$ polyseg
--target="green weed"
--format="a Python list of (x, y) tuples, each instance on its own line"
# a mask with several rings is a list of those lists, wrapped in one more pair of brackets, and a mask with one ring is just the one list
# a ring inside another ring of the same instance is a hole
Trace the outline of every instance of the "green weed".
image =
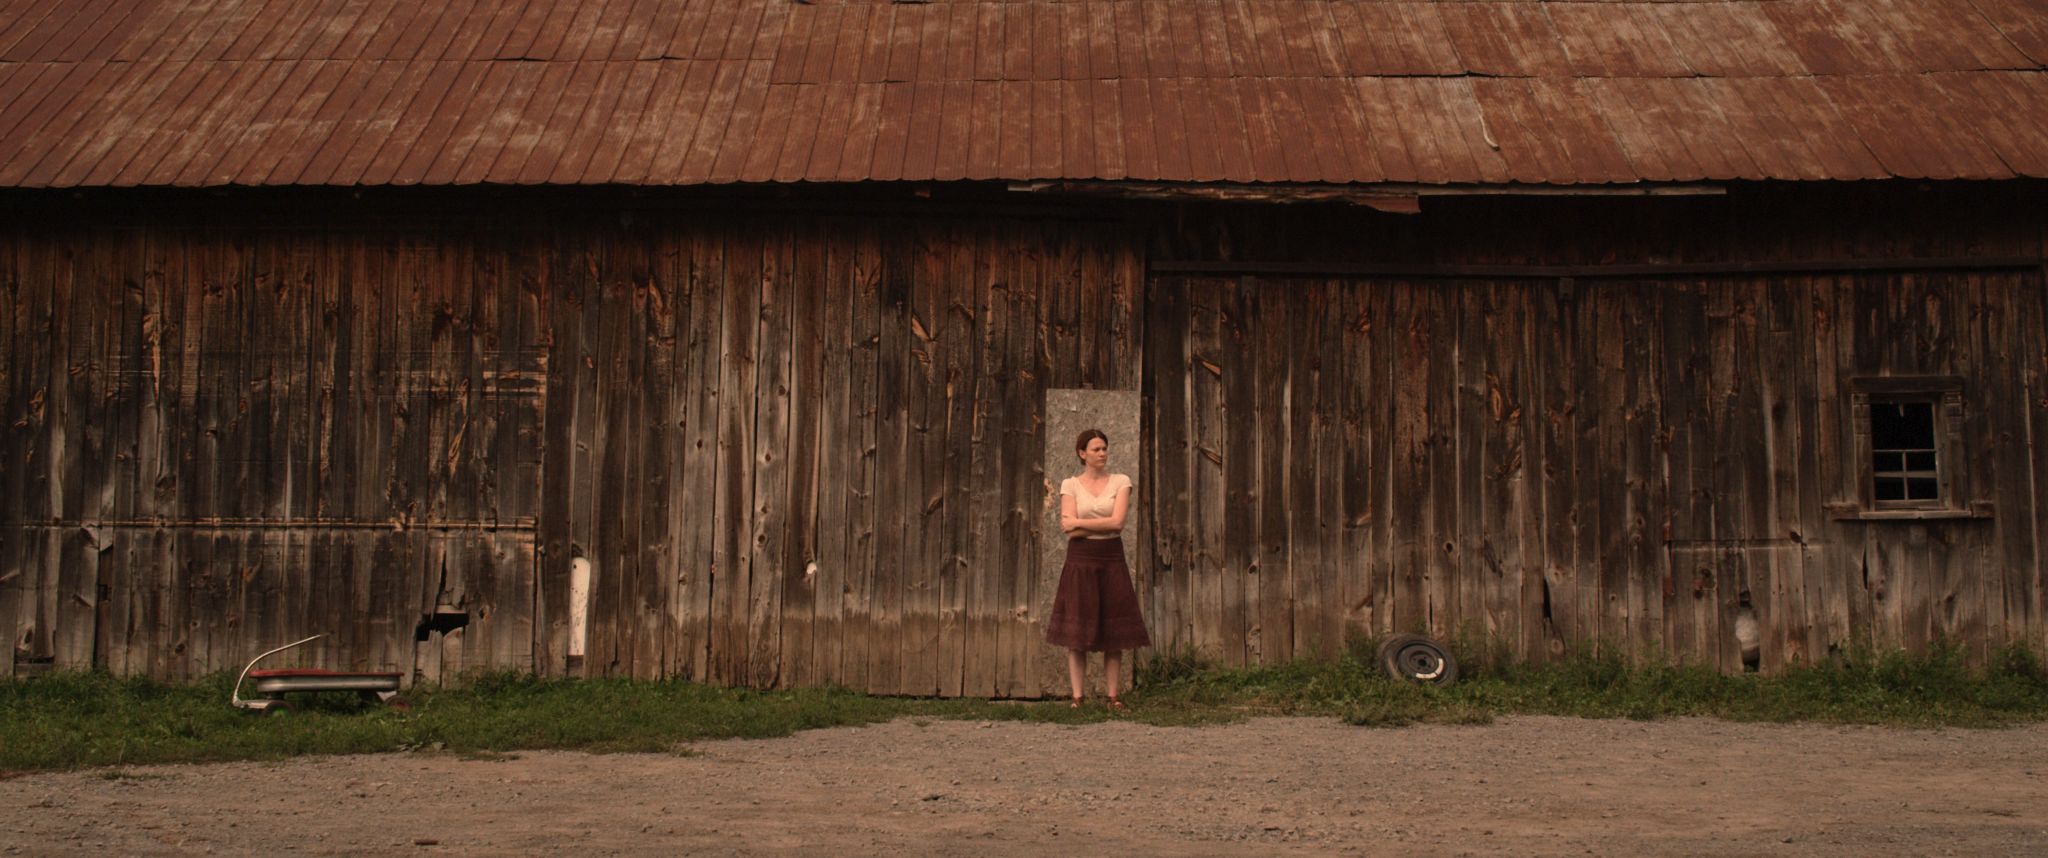
[[(173, 762), (282, 759), (301, 755), (393, 751), (446, 752), (467, 759), (505, 759), (510, 752), (541, 749), (688, 754), (690, 744), (712, 739), (780, 737), (804, 729), (877, 723), (901, 717), (1080, 724), (1118, 717), (1166, 727), (1230, 723), (1255, 715), (1314, 715), (1361, 726), (1396, 727), (1417, 723), (1480, 725), (1507, 714), (1646, 719), (1699, 716), (1748, 721), (1809, 721), (1910, 726), (1994, 727), (2048, 718), (2048, 669), (2037, 654), (2023, 648), (2000, 650), (1974, 664), (1959, 647), (1938, 646), (1923, 654), (1854, 652), (1775, 675), (1726, 675), (1695, 665), (1669, 665), (1607, 647), (1582, 647), (1579, 654), (1548, 665), (1511, 664), (1489, 646), (1455, 643), (1468, 656), (1464, 680), (1448, 688), (1420, 687), (1386, 678), (1372, 661), (1377, 641), (1357, 640), (1335, 661), (1220, 670), (1187, 653), (1154, 656), (1138, 664), (1138, 686), (1125, 695), (1134, 712), (1115, 716), (1096, 700), (1076, 711), (1061, 701), (1042, 703), (874, 697), (835, 688), (764, 692), (675, 681), (548, 680), (512, 673), (476, 674), (448, 687), (413, 689), (411, 711), (389, 710), (345, 694), (300, 696), (289, 715), (263, 718), (227, 706), (229, 675), (178, 685), (92, 673), (60, 673), (0, 683), (0, 776), (23, 771)], [(102, 777), (132, 777), (118, 768)]]

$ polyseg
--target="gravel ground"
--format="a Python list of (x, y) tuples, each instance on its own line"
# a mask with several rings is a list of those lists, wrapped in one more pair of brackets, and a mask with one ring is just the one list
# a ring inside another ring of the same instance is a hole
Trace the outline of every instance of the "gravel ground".
[(941, 856), (1070, 853), (1144, 855), (2048, 855), (2048, 724), (1996, 731), (1742, 724), (1690, 719), (1651, 723), (1514, 716), (1484, 727), (1355, 728), (1328, 719), (1268, 718), (1225, 727), (1161, 728), (1119, 721), (1081, 726), (906, 720), (876, 726), (812, 731), (781, 739), (703, 743), (690, 756), (525, 752), (483, 760), (433, 753), (310, 758), (287, 762), (135, 767), (25, 776), (0, 782), (0, 854), (392, 853), (775, 854), (857, 855), (899, 851)]

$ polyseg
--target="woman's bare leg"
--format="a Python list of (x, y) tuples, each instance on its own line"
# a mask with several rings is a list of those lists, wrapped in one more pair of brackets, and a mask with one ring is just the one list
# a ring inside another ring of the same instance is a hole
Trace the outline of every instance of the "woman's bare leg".
[(1077, 700), (1084, 696), (1084, 687), (1086, 664), (1086, 655), (1084, 651), (1076, 649), (1068, 649), (1068, 664), (1071, 692), (1071, 696)]
[(1119, 687), (1121, 660), (1121, 651), (1106, 651), (1104, 657), (1107, 691), (1108, 698), (1115, 699), (1119, 694)]

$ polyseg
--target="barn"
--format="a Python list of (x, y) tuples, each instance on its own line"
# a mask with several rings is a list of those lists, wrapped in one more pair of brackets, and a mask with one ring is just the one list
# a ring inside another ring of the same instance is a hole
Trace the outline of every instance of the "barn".
[(1058, 567), (1055, 486), (1077, 424), (1103, 423), (1138, 488), (1130, 557), (1156, 649), (1233, 667), (1337, 656), (1352, 641), (1418, 629), (1535, 662), (1601, 647), (1732, 670), (1777, 670), (1864, 647), (2044, 648), (2048, 489), (2048, 13), (2039, 0), (1701, 0), (1694, 2), (1303, 0), (0, 0), (0, 659), (0, 676), (85, 668), (176, 679), (237, 667), (261, 650), (318, 633), (303, 662), (442, 680), (476, 668), (565, 676), (677, 677), (752, 687), (841, 686), (888, 694), (1032, 697), (1064, 678), (1041, 633)]

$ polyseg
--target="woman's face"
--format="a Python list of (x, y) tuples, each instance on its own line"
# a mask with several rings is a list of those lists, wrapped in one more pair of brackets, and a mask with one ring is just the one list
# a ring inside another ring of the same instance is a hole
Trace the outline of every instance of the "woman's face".
[(1080, 453), (1080, 458), (1085, 467), (1106, 468), (1108, 456), (1108, 446), (1105, 440), (1100, 438), (1092, 438)]

